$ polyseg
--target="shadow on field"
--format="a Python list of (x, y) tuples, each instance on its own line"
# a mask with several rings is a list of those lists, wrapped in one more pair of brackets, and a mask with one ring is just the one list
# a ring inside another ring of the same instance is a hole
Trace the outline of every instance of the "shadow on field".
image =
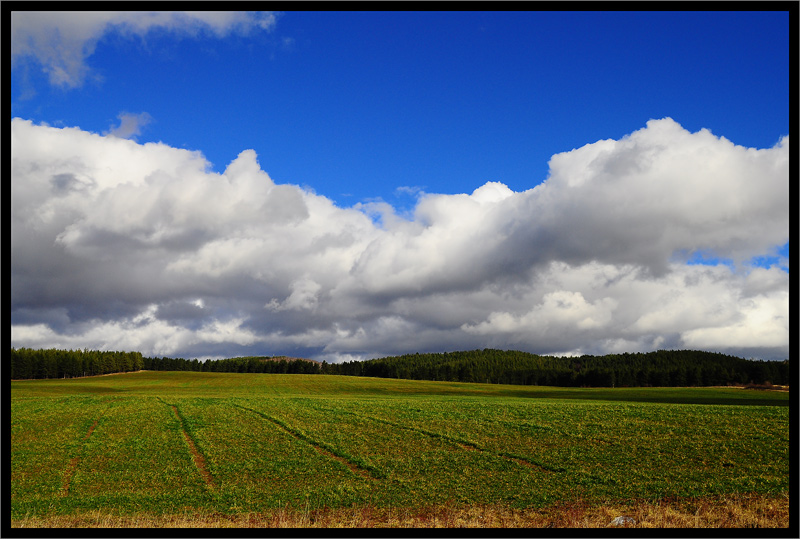
[[(402, 396), (483, 397), (504, 397), (528, 399), (557, 399), (583, 401), (631, 402), (673, 404), (723, 405), (782, 406), (789, 406), (788, 392), (781, 395), (768, 391), (746, 390), (739, 388), (703, 387), (681, 388), (666, 387), (608, 388), (567, 388), (547, 386), (533, 386), (529, 389), (516, 386), (497, 384), (474, 384), (447, 382), (428, 382), (413, 380), (395, 380), (400, 383), (394, 387), (379, 383), (373, 384), (363, 384), (357, 387), (348, 387), (346, 393), (380, 397)], [(396, 379), (373, 379), (383, 381)]]
[[(745, 393), (739, 389), (721, 390), (717, 391), (709, 388), (694, 388), (683, 391), (679, 388), (620, 388), (616, 389), (568, 389), (556, 392), (546, 391), (542, 392), (532, 391), (517, 391), (513, 396), (524, 398), (536, 398), (578, 400), (584, 401), (588, 400), (609, 401), (686, 404), (721, 405), (789, 406), (789, 400), (772, 398), (751, 393)], [(727, 395), (722, 392), (736, 392), (732, 395)], [(704, 389), (709, 394), (703, 394)]]
[(229, 397), (240, 396), (346, 398), (353, 397), (404, 398), (408, 397), (509, 398), (575, 401), (715, 405), (789, 406), (789, 392), (756, 388), (726, 387), (651, 387), (591, 388), (511, 385), (311, 374), (215, 373), (207, 372), (139, 371), (141, 372), (74, 379), (62, 379), (12, 381), (12, 388), (19, 396), (43, 396), (104, 395), (123, 396), (169, 394), (182, 397)]

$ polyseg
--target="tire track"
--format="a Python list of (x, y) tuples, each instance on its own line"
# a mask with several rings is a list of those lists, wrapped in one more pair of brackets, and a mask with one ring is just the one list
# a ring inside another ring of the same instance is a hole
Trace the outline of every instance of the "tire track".
[(72, 479), (77, 469), (80, 459), (80, 455), (83, 451), (86, 442), (91, 436), (98, 424), (100, 418), (94, 420), (94, 421), (81, 441), (81, 444), (78, 451), (78, 455), (73, 457), (68, 464), (65, 470), (62, 485), (62, 496), (67, 497), (69, 493)]
[(615, 446), (620, 446), (617, 442), (607, 440), (593, 436), (573, 433), (561, 428), (543, 425), (541, 425), (526, 421), (518, 424), (503, 420), (492, 420), (496, 423), (508, 427), (520, 429), (521, 427), (536, 430), (540, 430), (548, 432), (553, 432), (565, 437), (606, 445)]
[(185, 423), (176, 405), (170, 405), (176, 417), (180, 423), (184, 437), (187, 443), (195, 465), (208, 488), (212, 490), (214, 489), (213, 477), (209, 471), (204, 457), (197, 447), (194, 441), (187, 431), (186, 428)]
[(167, 403), (159, 397), (155, 397), (161, 402), (171, 408), (180, 426), (185, 440), (187, 444), (195, 466), (208, 489), (213, 491), (215, 488), (213, 477), (209, 470), (204, 456), (198, 448), (196, 443), (187, 430), (184, 419), (176, 405)]
[(464, 450), (471, 451), (477, 451), (506, 459), (519, 465), (547, 472), (554, 472), (558, 473), (567, 471), (566, 468), (548, 465), (527, 457), (511, 453), (494, 451), (484, 448), (471, 441), (454, 437), (446, 434), (426, 430), (421, 428), (404, 425), (380, 418), (343, 410), (335, 410), (323, 407), (321, 408), (338, 413), (344, 413), (358, 417), (392, 426), (397, 428), (419, 433), (434, 438), (444, 440)]
[(339, 450), (311, 437), (301, 430), (288, 424), (277, 418), (256, 410), (240, 405), (231, 403), (232, 406), (251, 412), (272, 423), (291, 436), (312, 446), (317, 452), (326, 457), (333, 459), (347, 467), (352, 473), (368, 480), (385, 479), (386, 477), (385, 473), (379, 469), (369, 465)]

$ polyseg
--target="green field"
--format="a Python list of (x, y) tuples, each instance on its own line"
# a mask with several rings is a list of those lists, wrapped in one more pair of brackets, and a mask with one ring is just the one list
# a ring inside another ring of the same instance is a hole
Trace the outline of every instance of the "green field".
[(779, 495), (789, 491), (789, 392), (717, 388), (642, 388), (586, 389), (452, 383), (334, 376), (184, 372), (140, 372), (81, 379), (16, 381), (11, 384), (11, 519), (72, 513), (98, 509), (119, 514), (207, 512), (236, 514), (277, 509), (363, 506), (388, 507), (495, 504), (516, 508), (542, 507), (573, 501), (602, 504), (621, 500), (711, 496), (748, 493)]

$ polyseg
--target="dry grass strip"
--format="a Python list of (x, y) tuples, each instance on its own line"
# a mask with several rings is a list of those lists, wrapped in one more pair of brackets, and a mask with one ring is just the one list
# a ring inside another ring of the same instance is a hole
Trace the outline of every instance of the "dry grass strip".
[(281, 509), (263, 513), (251, 513), (230, 515), (211, 513), (164, 515), (141, 514), (126, 516), (118, 516), (99, 510), (79, 514), (44, 517), (29, 517), (12, 520), (12, 527), (27, 528), (49, 527), (62, 528), (333, 528), (608, 528), (617, 516), (627, 516), (635, 519), (635, 524), (627, 526), (638, 528), (780, 528), (789, 526), (789, 496), (785, 494), (774, 496), (743, 494), (714, 497), (591, 505), (576, 503), (536, 509), (514, 509), (497, 505), (478, 505), (462, 507), (443, 505), (424, 508), (381, 508), (370, 506), (356, 506), (344, 508), (326, 508), (315, 510)]

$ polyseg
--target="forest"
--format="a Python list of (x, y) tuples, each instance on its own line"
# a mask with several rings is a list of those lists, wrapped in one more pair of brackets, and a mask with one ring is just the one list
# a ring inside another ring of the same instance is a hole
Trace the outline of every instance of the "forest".
[(542, 356), (525, 352), (485, 349), (479, 350), (432, 354), (414, 354), (382, 358), (360, 362), (348, 362), (330, 365), (326, 371), (335, 374), (396, 378), (525, 385), (613, 387), (670, 386), (674, 387), (740, 384), (789, 384), (789, 360), (775, 361), (749, 360), (719, 353), (689, 350), (662, 350), (645, 353), (628, 353), (597, 356), (562, 357)]
[(11, 348), (11, 379), (69, 378), (135, 371), (146, 369), (144, 358), (140, 352), (100, 351), (86, 349), (80, 350), (38, 349), (23, 348), (17, 349)]
[(440, 353), (422, 353), (330, 364), (295, 358), (255, 356), (210, 360), (158, 357), (144, 357), (138, 352), (12, 348), (10, 366), (11, 379), (70, 378), (140, 370), (304, 374), (326, 374), (442, 381), (574, 387), (671, 387), (759, 384), (790, 384), (790, 360), (776, 361), (750, 360), (720, 353), (689, 350), (660, 350), (652, 352), (570, 357), (543, 356), (524, 352), (489, 349)]

